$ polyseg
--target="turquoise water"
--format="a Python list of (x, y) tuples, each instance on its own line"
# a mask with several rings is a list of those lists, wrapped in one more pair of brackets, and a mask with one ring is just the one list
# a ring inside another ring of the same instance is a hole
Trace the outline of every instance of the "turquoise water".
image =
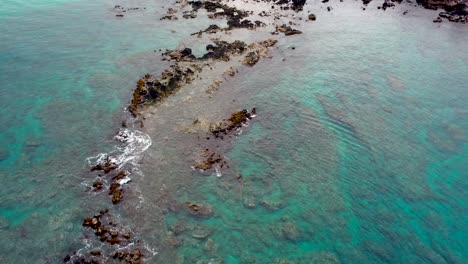
[[(232, 167), (222, 178), (201, 176), (189, 170), (192, 153), (185, 153), (183, 142), (167, 142), (155, 134), (150, 134), (154, 143), (142, 168), (145, 177), (134, 181), (150, 209), (144, 212), (130, 213), (137, 199), (125, 201), (121, 208), (130, 225), (149, 219), (141, 230), (145, 242), (164, 251), (149, 263), (175, 263), (174, 256), (183, 264), (213, 259), (229, 263), (405, 263), (464, 263), (468, 257), (467, 234), (468, 132), (468, 55), (466, 26), (444, 23), (439, 27), (427, 19), (427, 11), (414, 11), (403, 19), (398, 12), (362, 12), (352, 4), (338, 7), (330, 14), (313, 7), (319, 18), (317, 23), (303, 25), (304, 34), (281, 40), (270, 61), (261, 61), (251, 70), (238, 75), (218, 107), (227, 115), (240, 107), (258, 107), (258, 115), (239, 137), (235, 137), (226, 154)], [(177, 47), (180, 42), (190, 45), (200, 44), (188, 38), (189, 33), (206, 27), (210, 21), (163, 23), (158, 19), (164, 9), (150, 1), (1, 1), (0, 6), (0, 120), (0, 235), (0, 262), (11, 263), (60, 263), (64, 255), (82, 247), (82, 219), (109, 205), (108, 198), (96, 199), (84, 192), (83, 180), (87, 175), (86, 158), (112, 149), (114, 143), (111, 139), (119, 127), (135, 81), (146, 72), (158, 73), (165, 67), (152, 50)], [(211, 205), (216, 215), (206, 219), (192, 218), (181, 210), (161, 215), (157, 192), (168, 185), (171, 199), (181, 203), (192, 200)], [(193, 230), (177, 235), (183, 244), (177, 248), (166, 248), (163, 242), (176, 222), (210, 231), (205, 239), (193, 239)], [(124, 19), (117, 19), (112, 9), (115, 4), (148, 8), (126, 14)], [(159, 159), (160, 145), (168, 145), (169, 159)], [(183, 105), (179, 111), (190, 111), (191, 106)], [(242, 183), (234, 176), (242, 173)], [(186, 137), (172, 132), (174, 138)], [(229, 105), (234, 94), (237, 102)], [(175, 102), (184, 102), (181, 95)], [(165, 118), (180, 118), (169, 114)], [(161, 217), (162, 223), (152, 221)]]

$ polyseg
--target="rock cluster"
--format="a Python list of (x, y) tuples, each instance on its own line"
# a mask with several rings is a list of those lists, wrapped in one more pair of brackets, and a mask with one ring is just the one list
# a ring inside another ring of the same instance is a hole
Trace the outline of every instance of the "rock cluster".
[(233, 113), (230, 118), (226, 119), (221, 122), (214, 124), (210, 125), (210, 132), (217, 138), (222, 137), (222, 135), (227, 135), (228, 133), (238, 129), (248, 122), (251, 118), (252, 119), (254, 115), (255, 117), (256, 111), (254, 107), (251, 112), (249, 112), (245, 109), (242, 110), (238, 112)]
[(284, 25), (276, 26), (276, 30), (271, 34), (277, 34), (279, 32), (284, 33), (284, 35), (289, 36), (297, 34), (302, 34), (302, 31), (294, 29), (289, 26), (286, 25), (286, 24), (282, 24)]
[(209, 207), (202, 204), (197, 204), (187, 201), (185, 204), (185, 208), (189, 214), (190, 214), (197, 217), (211, 217), (213, 214), (213, 210)]
[(111, 222), (106, 220), (105, 222), (103, 219), (104, 217), (108, 216), (109, 210), (105, 210), (100, 212), (92, 217), (86, 218), (83, 222), (83, 226), (93, 229), (95, 232), (94, 234), (99, 237), (100, 241), (108, 243), (112, 245), (116, 244), (120, 244), (124, 242), (128, 242), (131, 237), (129, 233), (122, 234), (117, 231), (117, 224)]
[(140, 249), (136, 249), (132, 251), (117, 251), (113, 254), (112, 258), (115, 259), (117, 259), (126, 263), (131, 264), (137, 264), (142, 263), (143, 254), (142, 253)]
[[(100, 241), (114, 247), (114, 245), (127, 248), (125, 252), (120, 249), (110, 254), (109, 257), (120, 260), (125, 263), (134, 264), (142, 263), (143, 252), (139, 248), (129, 249), (134, 242), (130, 241), (133, 236), (128, 232), (120, 231), (118, 230), (123, 230), (115, 221), (113, 222), (112, 217), (109, 212), (109, 210), (104, 210), (91, 217), (85, 218), (82, 225), (85, 227), (94, 230), (94, 235), (98, 237)], [(70, 262), (84, 264), (95, 264), (107, 262), (103, 257), (105, 257), (105, 253), (101, 249), (97, 250), (92, 250), (86, 253), (81, 253), (73, 252), (73, 254), (65, 256), (63, 260), (66, 263)]]
[[(115, 171), (112, 176), (110, 185), (109, 190), (109, 195), (111, 196), (113, 204), (119, 203), (123, 198), (123, 190), (121, 182), (127, 175), (127, 172), (123, 170), (115, 170), (119, 167), (112, 161), (111, 157), (107, 157), (104, 162), (99, 163), (92, 167), (90, 171), (104, 171), (105, 174), (109, 174), (111, 171)], [(104, 188), (104, 183), (100, 180), (96, 180), (92, 186), (94, 191), (100, 191)], [(98, 175), (101, 176), (103, 175)]]
[(298, 12), (303, 10), (303, 6), (306, 4), (306, 0), (280, 0), (276, 2), (275, 3), (275, 4), (280, 5), (283, 10), (288, 10), (290, 9), (295, 11)]
[(178, 90), (182, 86), (193, 81), (194, 74), (202, 69), (197, 65), (179, 65), (175, 64), (165, 70), (158, 78), (154, 78), (152, 75), (148, 74), (143, 78), (139, 80), (133, 94), (133, 98), (128, 109), (132, 115), (137, 116), (142, 106), (149, 102), (158, 102), (162, 100)]

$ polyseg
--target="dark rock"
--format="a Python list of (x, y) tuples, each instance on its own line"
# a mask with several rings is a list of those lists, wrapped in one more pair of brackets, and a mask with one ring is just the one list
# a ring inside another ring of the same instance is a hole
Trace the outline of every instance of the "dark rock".
[(442, 22), (442, 18), (441, 17), (437, 17), (437, 18), (433, 20), (433, 23), (441, 23)]
[(216, 137), (218, 137), (222, 134), (226, 134), (241, 127), (251, 119), (253, 114), (248, 112), (246, 109), (243, 110), (232, 114), (230, 118), (219, 123), (210, 125), (210, 130), (212, 134)]
[(142, 253), (140, 249), (136, 249), (132, 251), (116, 251), (112, 256), (113, 259), (119, 259), (117, 260), (123, 261), (129, 264), (138, 264), (142, 263), (143, 254)]
[(290, 27), (285, 24), (276, 27), (276, 31), (274, 32), (279, 32), (283, 33), (287, 36), (289, 36), (297, 34), (302, 34), (302, 31), (297, 30)]
[(102, 190), (103, 186), (103, 183), (99, 181), (97, 181), (93, 183), (94, 192), (95, 191), (97, 191)]
[(99, 170), (105, 171), (103, 172), (107, 174), (118, 167), (117, 164), (113, 163), (110, 158), (111, 157), (107, 157), (105, 161), (101, 163), (96, 164), (96, 165), (91, 168), (91, 171), (101, 171)]
[(260, 57), (260, 55), (255, 51), (250, 51), (246, 56), (243, 62), (244, 65), (253, 66), (259, 61)]
[(173, 15), (166, 15), (162, 17), (161, 16), (160, 20), (178, 20), (177, 16)]
[(308, 17), (309, 20), (314, 21), (316, 20), (316, 16), (314, 14), (310, 14)]
[(157, 78), (155, 78), (149, 74), (145, 75), (145, 78), (139, 80), (133, 94), (133, 98), (128, 109), (133, 116), (138, 116), (140, 108), (146, 104), (153, 102), (158, 102), (162, 100), (177, 91), (182, 86), (188, 83), (191, 83), (195, 74), (195, 71), (201, 71), (200, 67), (196, 65), (190, 65), (184, 66), (174, 65), (167, 69)]
[(206, 206), (201, 204), (197, 204), (190, 202), (186, 202), (185, 205), (185, 207), (190, 214), (199, 217), (209, 217), (213, 215), (213, 213), (212, 209)]

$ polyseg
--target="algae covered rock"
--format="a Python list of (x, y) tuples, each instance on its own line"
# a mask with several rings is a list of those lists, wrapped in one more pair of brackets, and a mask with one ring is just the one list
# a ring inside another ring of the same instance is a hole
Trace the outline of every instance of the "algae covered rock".
[(254, 107), (251, 112), (249, 112), (245, 109), (242, 110), (238, 112), (231, 114), (230, 118), (226, 119), (221, 122), (213, 124), (210, 126), (210, 130), (212, 134), (216, 137), (220, 137), (222, 133), (223, 134), (226, 134), (241, 127), (254, 117), (256, 113), (256, 109)]
[(259, 54), (255, 51), (250, 51), (246, 56), (243, 62), (244, 65), (253, 66), (258, 62), (260, 58)]
[(190, 202), (186, 202), (185, 205), (185, 207), (189, 214), (199, 217), (211, 217), (213, 214), (213, 210), (209, 207), (205, 205), (201, 204), (198, 204)]

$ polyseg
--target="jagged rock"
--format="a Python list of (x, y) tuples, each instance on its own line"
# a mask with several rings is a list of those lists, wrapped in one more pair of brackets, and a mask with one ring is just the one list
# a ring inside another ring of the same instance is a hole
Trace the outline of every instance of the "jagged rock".
[(153, 78), (153, 76), (149, 74), (145, 75), (144, 79), (140, 79), (137, 83), (137, 87), (134, 91), (132, 100), (128, 110), (135, 116), (139, 114), (139, 109), (144, 105), (151, 102), (158, 102), (175, 92), (182, 86), (188, 83), (191, 83), (195, 74), (195, 71), (201, 71), (201, 67), (193, 64), (184, 66), (174, 65), (167, 69), (157, 78)]
[(185, 207), (189, 213), (190, 214), (194, 216), (201, 217), (211, 217), (213, 214), (213, 212), (211, 208), (201, 204), (197, 204), (190, 202), (186, 202), (185, 205)]
[(132, 251), (117, 251), (112, 255), (113, 259), (118, 259), (121, 261), (123, 261), (129, 264), (138, 264), (142, 263), (143, 254), (140, 249), (136, 249)]
[(113, 163), (110, 157), (107, 157), (105, 161), (97, 164), (92, 167), (91, 166), (91, 171), (101, 170), (105, 172), (104, 173), (108, 174), (110, 172), (118, 168), (117, 164)]
[(255, 51), (252, 51), (248, 53), (244, 59), (243, 63), (244, 65), (253, 66), (258, 62), (260, 58), (259, 54)]
[(235, 130), (241, 127), (251, 119), (256, 114), (256, 110), (254, 107), (251, 112), (249, 112), (245, 109), (241, 111), (232, 114), (230, 118), (221, 122), (214, 124), (213, 123), (210, 127), (211, 134), (212, 132), (215, 137), (219, 137), (222, 134), (226, 134), (231, 131)]
[(163, 52), (163, 56), (169, 57), (170, 60), (173, 60), (179, 62), (183, 61), (188, 62), (194, 61), (197, 58), (192, 54), (192, 50), (189, 48), (184, 48), (186, 49), (178, 50), (171, 50), (164, 53)]
[(112, 183), (109, 190), (109, 195), (113, 196), (112, 197), (112, 200), (113, 204), (117, 204), (118, 203), (122, 200), (123, 196), (123, 191), (121, 187), (121, 184), (117, 183)]
[(276, 31), (274, 32), (279, 32), (283, 33), (287, 36), (298, 34), (302, 34), (302, 31), (297, 30), (290, 27), (285, 24), (284, 24), (280, 26), (276, 26)]
[(93, 186), (95, 192), (96, 191), (102, 190), (103, 186), (103, 183), (99, 181), (95, 181), (97, 182), (94, 182), (92, 186)]
[(173, 15), (166, 15), (162, 17), (161, 16), (160, 20), (178, 20), (177, 16)]

